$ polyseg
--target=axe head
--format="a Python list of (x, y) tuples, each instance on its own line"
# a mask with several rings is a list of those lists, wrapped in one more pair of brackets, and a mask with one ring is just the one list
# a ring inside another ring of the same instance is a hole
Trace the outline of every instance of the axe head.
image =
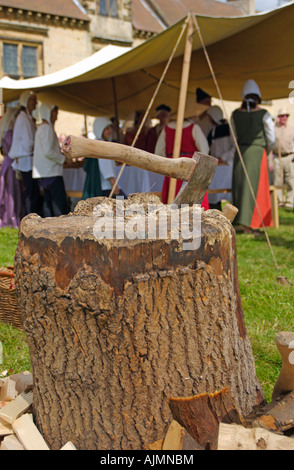
[(176, 197), (173, 203), (179, 206), (185, 204), (192, 206), (194, 204), (201, 204), (207, 190), (208, 189), (213, 178), (219, 161), (215, 158), (198, 152), (195, 152), (192, 158), (195, 160), (195, 168), (192, 175), (188, 181), (184, 181), (179, 192)]

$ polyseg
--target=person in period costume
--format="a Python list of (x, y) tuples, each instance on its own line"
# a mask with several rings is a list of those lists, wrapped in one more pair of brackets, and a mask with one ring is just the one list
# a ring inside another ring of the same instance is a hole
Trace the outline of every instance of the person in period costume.
[[(207, 110), (194, 118), (194, 122), (199, 125), (205, 136), (207, 138), (213, 127), (213, 124), (210, 117), (207, 113)], [(202, 89), (198, 87), (196, 90), (196, 102), (205, 106), (211, 107), (211, 103), (212, 97), (206, 92)]]
[(246, 233), (259, 233), (254, 230), (263, 226), (268, 227), (273, 225), (269, 184), (268, 164), (267, 155), (272, 149), (275, 143), (274, 123), (270, 114), (259, 106), (261, 102), (261, 92), (256, 82), (250, 79), (245, 82), (242, 91), (242, 97), (243, 101), (241, 107), (233, 112), (232, 117), (232, 124), (234, 127), (237, 140), (254, 193), (256, 201), (256, 205), (238, 153), (237, 151), (234, 158), (232, 189), (232, 202), (239, 210), (234, 222)]
[[(84, 168), (87, 174), (84, 189), (83, 199), (90, 197), (103, 196), (108, 197), (116, 181), (117, 171), (115, 162), (111, 160), (85, 158), (86, 162)], [(112, 141), (112, 121), (105, 117), (97, 117), (93, 124), (93, 132), (97, 140)], [(124, 194), (117, 185), (113, 194), (113, 198), (119, 195), (124, 197)]]
[(145, 150), (151, 153), (154, 153), (158, 137), (166, 123), (168, 122), (170, 116), (171, 108), (164, 104), (162, 104), (156, 107), (156, 117), (159, 121), (159, 122), (156, 126), (151, 127), (147, 133)]
[[(123, 141), (123, 144), (131, 146), (133, 142), (145, 114), (145, 110), (137, 110), (135, 113), (134, 121), (134, 125), (126, 130)], [(145, 124), (144, 124), (136, 141), (134, 147), (140, 149), (145, 150), (146, 146), (146, 138), (149, 127)]]
[(66, 215), (69, 211), (67, 197), (63, 177), (63, 167), (65, 160), (65, 156), (61, 151), (58, 139), (54, 129), (54, 125), (57, 119), (58, 111), (58, 107), (50, 104), (42, 103), (39, 110), (40, 116), (42, 119), (42, 123), (38, 128), (35, 135), (35, 139), (33, 163), (33, 178), (37, 180), (44, 194), (43, 203), (43, 213), (44, 217), (56, 217), (62, 215)]
[[(207, 154), (209, 153), (209, 148), (207, 140), (199, 126), (187, 120), (184, 120), (183, 124), (181, 145), (180, 152), (180, 157), (192, 158), (195, 151)], [(176, 121), (172, 121), (166, 124), (157, 141), (155, 152), (158, 155), (164, 156), (168, 158), (172, 158), (176, 131)], [(169, 186), (170, 178), (165, 176), (162, 189), (162, 202), (166, 204), (168, 199)], [(208, 197), (206, 193), (201, 206), (207, 210), (209, 208)], [(179, 191), (183, 182), (182, 180), (177, 180), (176, 187), (176, 195)]]
[[(210, 149), (210, 155), (214, 156), (219, 162), (213, 179), (210, 185), (209, 189), (214, 190), (223, 188), (231, 190), (232, 186), (232, 177), (233, 163), (235, 151), (235, 146), (234, 141), (231, 135), (229, 123), (224, 119), (222, 109), (218, 106), (213, 106), (207, 111), (207, 115), (210, 116), (213, 126), (213, 128), (208, 136), (208, 142)], [(231, 201), (231, 192), (222, 193), (221, 191), (218, 193), (212, 193), (208, 194), (210, 209), (214, 209), (221, 210), (221, 201), (224, 199)]]
[(0, 122), (0, 146), (2, 154), (4, 157), (1, 167), (0, 174), (0, 228), (5, 227), (9, 227), (18, 228), (22, 217), (21, 186), (21, 181), (17, 178), (12, 166), (13, 161), (8, 155), (11, 146), (14, 126), (17, 115), (21, 109), (18, 108), (8, 108)]
[(279, 109), (277, 119), (275, 125), (276, 144), (273, 149), (273, 181), (275, 186), (287, 185), (287, 192), (286, 196), (282, 190), (278, 191), (279, 204), (293, 209), (294, 199), (294, 166), (293, 162), (294, 156), (294, 126), (289, 123), (289, 112), (285, 109)]
[(12, 164), (13, 169), (21, 175), (22, 181), (22, 192), (23, 214), (36, 213), (42, 216), (42, 200), (39, 187), (37, 181), (32, 178), (32, 164), (34, 148), (34, 142), (36, 130), (36, 125), (32, 115), (37, 105), (37, 95), (30, 91), (25, 91), (20, 95), (19, 103), (21, 107), (21, 111), (18, 115), (14, 126), (12, 142), (9, 152), (9, 157), (14, 160)]

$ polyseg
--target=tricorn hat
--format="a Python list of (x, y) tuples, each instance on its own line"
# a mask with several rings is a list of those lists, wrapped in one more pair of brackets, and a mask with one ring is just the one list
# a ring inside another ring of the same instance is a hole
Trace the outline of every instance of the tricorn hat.
[(156, 110), (157, 112), (164, 111), (171, 112), (171, 108), (168, 106), (164, 104), (162, 104), (158, 106), (157, 105)]
[(202, 89), (198, 87), (196, 90), (196, 102), (198, 102), (202, 101), (202, 100), (207, 98), (211, 98), (211, 96), (203, 90)]

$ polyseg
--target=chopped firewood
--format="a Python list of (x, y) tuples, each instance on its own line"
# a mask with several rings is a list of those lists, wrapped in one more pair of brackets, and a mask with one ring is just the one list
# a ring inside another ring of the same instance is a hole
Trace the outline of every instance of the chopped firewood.
[(6, 436), (3, 440), (1, 444), (0, 450), (10, 450), (15, 451), (20, 450), (24, 450), (24, 448), (20, 442), (14, 434), (12, 435)]
[(69, 441), (59, 450), (77, 450), (73, 443), (70, 441)]
[(294, 450), (294, 439), (286, 436), (281, 436), (260, 428), (254, 428), (248, 429), (240, 425), (232, 424), (220, 423), (219, 428), (217, 444), (216, 449), (219, 450)]
[(248, 426), (255, 426), (262, 427), (270, 431), (282, 433), (294, 428), (294, 391), (288, 394), (280, 397), (270, 403), (263, 406), (258, 407), (251, 412), (246, 418), (246, 422)]
[(180, 425), (184, 427), (200, 446), (208, 450), (214, 447), (218, 432), (219, 423), (223, 422), (228, 423), (235, 423), (244, 425), (245, 423), (243, 418), (239, 412), (228, 388), (225, 388), (220, 391), (210, 394), (207, 393), (187, 398), (169, 398), (169, 404), (173, 417)]
[(20, 394), (24, 392), (24, 391), (31, 390), (33, 386), (33, 377), (31, 373), (27, 371), (25, 371), (20, 373), (11, 375), (10, 378), (12, 380), (16, 383), (15, 387), (17, 394)]
[(14, 400), (17, 394), (16, 389), (16, 383), (8, 377), (8, 378), (4, 380), (3, 384), (1, 385), (0, 392), (0, 400), (3, 401), (10, 401)]
[(7, 404), (7, 405), (0, 409), (0, 418), (6, 422), (12, 424), (15, 420), (29, 409), (32, 404), (33, 400), (33, 391), (24, 392), (16, 397), (13, 401)]
[(222, 211), (222, 214), (232, 223), (234, 220), (236, 216), (239, 211), (236, 207), (229, 203), (227, 203)]
[(162, 450), (162, 446), (163, 446), (164, 439), (159, 439), (161, 440), (158, 440), (152, 443), (147, 445), (145, 450), (154, 450), (152, 451)]
[(31, 418), (28, 414), (23, 414), (22, 416), (13, 422), (12, 427), (16, 435), (23, 446), (25, 450), (50, 450), (44, 439)]
[(276, 344), (279, 351), (282, 357), (282, 368), (279, 376), (274, 388), (272, 396), (273, 400), (284, 394), (294, 391), (294, 333), (290, 332), (281, 332), (276, 335)]
[(13, 431), (11, 425), (4, 421), (0, 419), (0, 437), (5, 436), (11, 434), (13, 434)]
[(168, 430), (164, 440), (162, 450), (182, 450), (182, 442), (184, 433), (184, 429), (177, 421), (173, 420)]

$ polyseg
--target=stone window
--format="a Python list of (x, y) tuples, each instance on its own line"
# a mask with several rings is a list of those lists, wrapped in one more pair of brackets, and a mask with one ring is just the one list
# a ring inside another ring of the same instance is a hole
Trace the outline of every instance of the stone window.
[(117, 0), (100, 0), (99, 4), (100, 8), (100, 15), (104, 16), (108, 16), (116, 18), (118, 17), (118, 9)]
[(2, 74), (10, 77), (16, 79), (28, 78), (37, 76), (42, 74), (42, 46), (39, 44), (34, 44), (18, 42), (12, 42), (4, 40), (2, 44)]

